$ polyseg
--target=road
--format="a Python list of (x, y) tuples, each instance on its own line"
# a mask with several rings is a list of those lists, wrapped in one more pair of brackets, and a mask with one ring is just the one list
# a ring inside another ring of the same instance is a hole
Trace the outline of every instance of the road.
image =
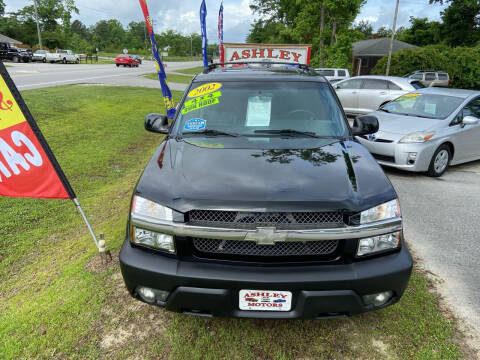
[[(399, 195), (404, 223), (405, 237), (414, 254), (419, 257), (422, 266), (436, 275), (440, 281), (437, 288), (457, 315), (477, 332), (476, 337), (480, 334), (480, 203), (480, 160), (472, 163), (452, 167), (440, 178), (432, 178), (419, 174), (398, 171), (393, 169), (384, 168)], [(478, 336), (476, 345), (480, 348), (480, 340)]]
[[(410, 247), (419, 259), (423, 268), (437, 275), (439, 280), (438, 289), (457, 316), (476, 331), (480, 340), (480, 235), (480, 161), (453, 167), (440, 178), (431, 178), (421, 175), (384, 168), (398, 193), (405, 222), (405, 235)], [(159, 88), (157, 81), (144, 78), (142, 74), (154, 72), (155, 68), (153, 62), (145, 62), (138, 68), (117, 68), (113, 65), (57, 64), (14, 64), (8, 70), (19, 89), (24, 90), (52, 86), (78, 83), (116, 85), (141, 86)], [(167, 73), (184, 68), (201, 66), (201, 62), (168, 63)], [(170, 83), (171, 89), (184, 90), (187, 85)]]
[[(121, 67), (117, 68), (114, 64), (103, 64), (99, 65), (91, 64), (57, 64), (27, 63), (9, 64), (8, 70), (19, 90), (26, 90), (45, 87), (70, 84), (97, 84), (150, 87), (155, 88), (159, 88), (159, 82), (143, 77), (143, 74), (155, 72), (155, 66), (153, 62), (149, 61), (145, 61), (137, 68), (127, 68)], [(167, 63), (166, 73), (173, 72), (176, 70), (201, 66), (202, 62), (175, 62)], [(172, 83), (170, 86), (172, 90), (184, 90), (186, 84), (176, 84)]]

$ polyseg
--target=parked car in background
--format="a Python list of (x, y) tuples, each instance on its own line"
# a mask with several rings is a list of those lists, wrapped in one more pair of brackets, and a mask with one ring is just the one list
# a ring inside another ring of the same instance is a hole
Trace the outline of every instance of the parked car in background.
[(54, 53), (48, 52), (45, 54), (46, 58), (46, 62), (54, 63), (61, 62), (62, 62), (62, 55), (59, 53)]
[(414, 79), (390, 76), (381, 76), (367, 75), (352, 78), (337, 82), (334, 87), (346, 114), (353, 115), (366, 114), (375, 111), (381, 106), (398, 97), (414, 90), (425, 87), (420, 82)]
[(404, 76), (406, 77), (418, 80), (426, 87), (449, 87), (450, 81), (448, 73), (441, 71), (417, 70)]
[(125, 67), (138, 67), (139, 65), (138, 61), (131, 55), (127, 54), (121, 54), (115, 58), (115, 63), (118, 68), (121, 64), (122, 65)]
[(138, 55), (130, 55), (140, 64), (142, 64), (142, 58)]
[(0, 60), (9, 60), (15, 62), (27, 62), (31, 61), (31, 55), (27, 51), (23, 51), (16, 47), (9, 44), (10, 43), (4, 42), (0, 42)]
[(34, 52), (32, 57), (32, 61), (40, 61), (45, 63), (47, 60), (47, 53), (49, 53), (45, 50), (38, 50)]
[(379, 131), (369, 136), (357, 137), (358, 141), (368, 149), (380, 164), (410, 171), (425, 172), (429, 175), (437, 177), (442, 175), (449, 165), (453, 165), (480, 159), (480, 92), (470, 90), (431, 88), (424, 88), (400, 97), (384, 106), (372, 115), (376, 116), (379, 121)]
[(80, 59), (79, 59), (78, 55), (74, 54), (71, 50), (60, 50), (60, 49), (56, 51), (56, 54), (59, 54), (62, 62), (65, 64), (68, 63), (76, 63), (78, 64)]
[(345, 79), (350, 78), (349, 70), (345, 69), (333, 68), (318, 68), (314, 70), (320, 75), (325, 77), (329, 82), (342, 80)]

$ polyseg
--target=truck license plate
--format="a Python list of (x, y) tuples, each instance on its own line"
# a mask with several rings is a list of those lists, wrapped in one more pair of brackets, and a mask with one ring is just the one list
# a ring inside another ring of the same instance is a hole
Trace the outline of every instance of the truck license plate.
[(289, 291), (261, 290), (240, 290), (239, 295), (239, 306), (240, 310), (265, 311), (290, 311), (292, 298), (292, 293)]

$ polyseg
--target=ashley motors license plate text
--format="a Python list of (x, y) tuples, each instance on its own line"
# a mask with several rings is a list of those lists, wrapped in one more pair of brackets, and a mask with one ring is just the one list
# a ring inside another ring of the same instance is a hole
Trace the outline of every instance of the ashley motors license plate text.
[(290, 311), (292, 298), (292, 293), (288, 291), (260, 290), (240, 290), (239, 295), (239, 306), (240, 310), (267, 311)]

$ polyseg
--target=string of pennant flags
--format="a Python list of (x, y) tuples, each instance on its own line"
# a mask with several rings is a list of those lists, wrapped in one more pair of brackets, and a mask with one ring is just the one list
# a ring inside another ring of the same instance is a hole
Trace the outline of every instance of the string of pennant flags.
[[(32, 115), (2, 62), (0, 62), (0, 156), (0, 196), (57, 199), (71, 199), (81, 215), (96, 246), (101, 253), (105, 251), (102, 233), (99, 241), (71, 185)], [(148, 31), (152, 46), (152, 51), (168, 118), (173, 118), (176, 110), (171, 91), (168, 85), (165, 70), (159, 55), (152, 24), (146, 0), (139, 0)], [(200, 9), (200, 20), (202, 39), (203, 66), (208, 67), (207, 48), (206, 19), (207, 11), (205, 1), (203, 0)], [(220, 6), (219, 15), (218, 33), (221, 50), (223, 41), (223, 1)]]

